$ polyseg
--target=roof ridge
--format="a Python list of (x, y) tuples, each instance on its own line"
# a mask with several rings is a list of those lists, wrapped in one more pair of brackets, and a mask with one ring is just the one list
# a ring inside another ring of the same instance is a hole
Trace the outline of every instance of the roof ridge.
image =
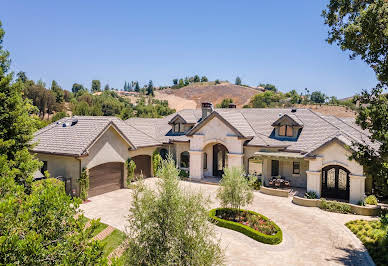
[(259, 137), (267, 146), (269, 144), (264, 140), (265, 139), (261, 137), (257, 131), (256, 133), (256, 131), (252, 126), (249, 121), (245, 116), (243, 113), (244, 112), (241, 112), (239, 113), (243, 116), (247, 123), (255, 134), (255, 136)]

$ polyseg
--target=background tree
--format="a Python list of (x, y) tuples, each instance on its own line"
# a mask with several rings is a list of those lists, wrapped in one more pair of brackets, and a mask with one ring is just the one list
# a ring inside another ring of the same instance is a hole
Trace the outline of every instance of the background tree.
[(66, 102), (70, 102), (70, 101), (73, 97), (73, 95), (70, 91), (66, 90), (64, 90), (64, 101)]
[(371, 145), (367, 143), (352, 143), (355, 147), (351, 157), (364, 166), (365, 173), (373, 177), (375, 191), (379, 196), (388, 197), (388, 104), (387, 94), (383, 94), (383, 91), (387, 89), (388, 81), (388, 32), (387, 28), (388, 8), (388, 1), (380, 0), (371, 1), (361, 0), (349, 0), (345, 1), (331, 0), (326, 9), (322, 13), (326, 23), (329, 27), (328, 38), (328, 43), (333, 44), (337, 44), (342, 50), (351, 52), (350, 59), (353, 59), (359, 56), (364, 61), (374, 70), (379, 81), (378, 85), (370, 91), (364, 90), (360, 96), (354, 98), (354, 103), (358, 102), (360, 106), (356, 119), (356, 123), (363, 129), (369, 131), (370, 135), (369, 140), (376, 145)]
[(53, 80), (51, 86), (51, 91), (55, 94), (56, 102), (58, 103), (62, 103), (64, 100), (64, 92), (62, 88), (61, 88), (55, 80)]
[(265, 90), (274, 91), (272, 92), (277, 92), (277, 89), (275, 85), (271, 84), (266, 84), (263, 83), (259, 84), (259, 87), (263, 87)]
[(147, 187), (141, 182), (136, 187), (133, 193), (133, 202), (129, 215), (128, 250), (125, 254), (126, 264), (131, 265), (220, 265), (223, 261), (223, 255), (218, 241), (214, 240), (215, 236), (213, 227), (208, 222), (208, 211), (207, 200), (200, 194), (189, 193), (180, 187), (178, 178), (179, 170), (175, 167), (175, 163), (171, 157), (167, 160), (163, 161), (158, 173), (160, 180), (157, 184), (157, 191), (153, 191)]
[(26, 75), (26, 72), (21, 71), (17, 73), (17, 81), (21, 81), (23, 83), (27, 82), (28, 79)]
[(201, 82), (208, 82), (208, 78), (206, 76), (202, 76), (201, 78)]
[(257, 94), (252, 97), (250, 101), (250, 106), (254, 108), (260, 108), (277, 107), (281, 105), (281, 100), (282, 100), (284, 96), (280, 93), (276, 93), (272, 91), (265, 91), (265, 92)]
[(240, 82), (242, 82), (240, 77), (238, 76), (237, 76), (235, 81), (235, 85), (241, 85), (242, 83)]
[(233, 104), (233, 99), (229, 98), (224, 98), (221, 103), (216, 105), (216, 108), (229, 108), (229, 106), (232, 102)]
[(33, 136), (33, 132), (36, 130), (34, 122), (30, 117), (30, 113), (34, 113), (34, 109), (29, 100), (22, 98), (22, 93), (23, 87), (21, 82), (11, 83), (13, 78), (12, 73), (8, 73), (10, 63), (8, 51), (4, 50), (2, 44), (4, 35), (4, 31), (0, 20), (0, 157), (6, 162), (10, 169), (8, 174), (13, 176), (18, 184), (23, 184), (29, 190), (30, 185), (34, 171), (41, 165), (29, 151), (33, 147), (31, 143)]
[(104, 88), (104, 91), (109, 91), (110, 89), (109, 84), (106, 84)]
[(218, 79), (216, 79), (215, 82), (216, 86), (218, 84), (220, 84), (220, 80)]
[(72, 91), (75, 95), (76, 94), (80, 91), (84, 91), (85, 89), (83, 85), (76, 83), (75, 82), (72, 86)]
[(101, 91), (101, 84), (100, 80), (92, 80), (91, 88), (92, 94), (93, 92), (97, 92)]
[(185, 86), (184, 80), (183, 79), (179, 79), (179, 86), (178, 87), (180, 88)]
[(200, 77), (197, 75), (195, 75), (193, 79), (193, 82), (200, 82)]
[(134, 91), (136, 92), (140, 92), (140, 88), (139, 83), (138, 81), (135, 81)]
[(178, 79), (173, 79), (173, 85), (178, 85)]
[(312, 102), (317, 103), (324, 103), (326, 99), (326, 95), (324, 94), (320, 91), (315, 91), (311, 93), (311, 97), (310, 98)]
[(150, 80), (147, 87), (147, 95), (154, 96), (154, 89), (152, 80)]

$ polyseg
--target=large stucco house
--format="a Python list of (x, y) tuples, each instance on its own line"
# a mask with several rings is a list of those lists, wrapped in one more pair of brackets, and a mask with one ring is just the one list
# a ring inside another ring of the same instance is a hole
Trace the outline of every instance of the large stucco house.
[(222, 177), (224, 167), (243, 167), (246, 172), (261, 175), (264, 183), (268, 185), (268, 180), (274, 176), (279, 176), (291, 182), (291, 186), (304, 188), (308, 191), (315, 191), (319, 196), (344, 199), (357, 204), (371, 188), (371, 178), (364, 175), (363, 167), (356, 162), (348, 159), (352, 142), (362, 142), (371, 145), (377, 145), (369, 142), (368, 135), (355, 124), (354, 120), (321, 115), (309, 109), (238, 109), (233, 106), (227, 109), (214, 109), (210, 103), (203, 103), (201, 109), (183, 110), (163, 118), (133, 118), (123, 121), (114, 117), (89, 117), (65, 118), (42, 129), (35, 134), (36, 145), (33, 150), (44, 163), (42, 171), (47, 170), (53, 176), (71, 177), (73, 193), (77, 194), (79, 189), (77, 181), (83, 168), (89, 169), (90, 177), (90, 186), (89, 197), (121, 188), (125, 185), (126, 170), (123, 163), (129, 158), (133, 159), (137, 165), (136, 174), (153, 175), (151, 159), (152, 154), (156, 149), (164, 158), (170, 153), (176, 160), (177, 166), (188, 171), (191, 179), (200, 180), (208, 176)]

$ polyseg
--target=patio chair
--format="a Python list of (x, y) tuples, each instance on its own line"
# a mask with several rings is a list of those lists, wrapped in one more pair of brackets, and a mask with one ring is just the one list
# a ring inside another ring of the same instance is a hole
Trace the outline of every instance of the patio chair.
[(272, 178), (270, 181), (269, 179), (269, 183), (268, 181), (269, 186), (274, 186), (274, 182)]
[(281, 181), (277, 180), (275, 182), (275, 186), (276, 188), (280, 188), (281, 186)]
[(286, 180), (284, 182), (284, 186), (289, 187), (290, 187), (290, 181)]

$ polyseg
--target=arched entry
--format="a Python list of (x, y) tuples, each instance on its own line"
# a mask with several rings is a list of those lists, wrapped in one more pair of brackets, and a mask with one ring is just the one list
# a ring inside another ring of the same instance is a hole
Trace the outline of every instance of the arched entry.
[(112, 162), (108, 163), (102, 164), (89, 169), (89, 187), (88, 196), (91, 197), (108, 192), (122, 188), (123, 163), (117, 162)]
[(224, 145), (220, 144), (215, 144), (213, 147), (213, 176), (222, 177), (223, 173), (224, 173), (223, 169), (226, 167), (227, 167), (228, 162), (227, 161), (227, 155), (228, 151), (226, 147)]
[(139, 156), (137, 156), (132, 157), (132, 160), (136, 163), (135, 174), (136, 177), (141, 175), (142, 174), (144, 178), (149, 177), (151, 177), (151, 156), (147, 155), (138, 155)]
[(322, 168), (322, 197), (332, 198), (336, 198), (340, 199), (349, 200), (349, 188), (350, 188), (349, 184), (350, 180), (349, 176), (350, 172), (345, 168), (341, 166), (337, 165), (330, 165)]

